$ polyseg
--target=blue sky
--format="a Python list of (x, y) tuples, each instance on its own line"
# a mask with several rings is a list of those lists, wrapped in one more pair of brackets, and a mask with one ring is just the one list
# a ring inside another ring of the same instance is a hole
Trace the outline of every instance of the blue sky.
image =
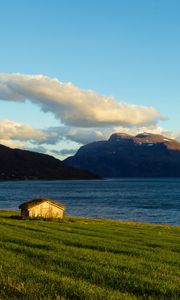
[[(180, 61), (179, 57), (180, 49), (180, 1), (153, 0), (149, 1), (139, 0), (101, 0), (97, 1), (77, 0), (50, 0), (43, 1), (3, 0), (0, 3), (0, 33), (1, 43), (0, 52), (1, 62), (0, 73), (40, 74), (57, 79), (64, 83), (71, 82), (82, 90), (93, 90), (99, 95), (113, 96), (118, 102), (123, 101), (129, 104), (151, 106), (168, 119), (164, 121), (158, 119), (156, 123), (157, 128), (161, 127), (168, 131), (179, 132), (180, 92)], [(54, 112), (50, 109), (46, 113), (42, 111), (37, 103), (29, 101), (24, 103), (18, 103), (13, 100), (8, 101), (1, 98), (0, 107), (0, 120), (11, 120), (20, 124), (30, 124), (33, 128), (42, 129), (61, 126), (63, 119), (55, 117)], [(76, 147), (74, 142), (66, 137), (53, 146), (56, 150), (63, 147), (72, 148)], [(91, 130), (101, 130), (101, 125), (97, 124), (97, 128), (91, 126)], [(106, 128), (108, 133), (114, 129), (107, 124)], [(48, 143), (42, 147), (51, 149)], [(32, 145), (37, 148), (35, 140)], [(13, 136), (9, 138), (16, 140)], [(140, 125), (137, 129), (141, 129)]]

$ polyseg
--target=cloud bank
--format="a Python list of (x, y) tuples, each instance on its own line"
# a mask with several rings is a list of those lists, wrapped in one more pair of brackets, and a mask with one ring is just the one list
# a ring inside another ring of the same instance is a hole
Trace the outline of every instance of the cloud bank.
[(148, 132), (161, 134), (166, 136), (170, 138), (174, 138), (180, 141), (180, 132), (172, 132), (168, 131), (163, 128), (152, 125), (148, 127), (143, 127), (139, 128), (119, 127), (85, 128), (65, 126), (52, 127), (42, 130), (35, 128), (28, 124), (21, 124), (17, 122), (9, 120), (0, 120), (0, 144), (8, 146), (12, 148), (22, 148), (33, 151), (50, 154), (59, 158), (64, 158), (75, 153), (80, 146), (81, 145), (96, 141), (103, 140), (107, 140), (112, 133), (119, 132), (127, 133), (133, 135), (135, 135), (141, 132)]
[(43, 133), (43, 131), (33, 128), (31, 125), (27, 124), (21, 124), (17, 122), (9, 120), (0, 120), (0, 139), (7, 139), (7, 140), (11, 139), (23, 141), (32, 140), (41, 141), (45, 139), (46, 137), (45, 133)]
[[(154, 126), (156, 125), (153, 125), (149, 126), (128, 128), (130, 127), (122, 127), (122, 126), (103, 128), (105, 127), (99, 128), (89, 128), (67, 127), (69, 126), (63, 127), (52, 127), (46, 130), (46, 141), (47, 145), (49, 142), (49, 140), (52, 145), (54, 140), (54, 144), (58, 143), (61, 140), (65, 140), (74, 142), (78, 144), (79, 145), (81, 145), (89, 143), (96, 141), (105, 140), (109, 139), (112, 133), (126, 133), (130, 135), (136, 135), (143, 132), (147, 132), (157, 134), (163, 135), (173, 139), (179, 140), (180, 142), (180, 132), (176, 131), (169, 131), (162, 127)], [(51, 135), (53, 134), (53, 139), (52, 139)]]
[(47, 134), (41, 130), (32, 127), (31, 125), (27, 124), (21, 124), (17, 122), (9, 120), (0, 120), (0, 144), (1, 144), (14, 148), (18, 147), (23, 148), (26, 146), (26, 142), (39, 143), (43, 143), (47, 138)]
[(155, 109), (156, 108), (130, 104), (123, 102), (119, 102), (112, 97), (99, 95), (95, 92), (90, 90), (82, 90), (71, 83), (63, 83), (56, 79), (53, 79), (46, 76), (40, 75), (12, 74), (0, 74), (0, 100), (23, 102), (27, 100), (40, 106), (43, 112), (52, 112), (56, 118), (60, 120), (64, 124), (69, 126), (89, 128), (96, 127), (121, 126), (129, 127), (134, 126), (146, 126), (156, 124), (159, 120), (163, 120), (165, 118)]

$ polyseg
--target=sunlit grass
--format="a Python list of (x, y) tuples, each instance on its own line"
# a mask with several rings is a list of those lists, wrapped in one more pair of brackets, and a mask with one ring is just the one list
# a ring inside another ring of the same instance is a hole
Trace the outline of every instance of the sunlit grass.
[(100, 299), (104, 300), (115, 299), (179, 299), (180, 295), (180, 227), (156, 225), (148, 225), (140, 223), (74, 218), (66, 218), (63, 222), (36, 220), (21, 220), (10, 218), (11, 212), (0, 211), (0, 299), (75, 299), (93, 300)]

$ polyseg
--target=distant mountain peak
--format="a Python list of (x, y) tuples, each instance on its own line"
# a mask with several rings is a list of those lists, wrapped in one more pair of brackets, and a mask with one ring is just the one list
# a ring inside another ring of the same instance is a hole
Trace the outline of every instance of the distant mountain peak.
[(117, 132), (117, 133), (112, 134), (109, 139), (108, 142), (117, 143), (115, 142), (126, 143), (150, 143), (148, 142), (157, 143), (162, 143), (172, 141), (174, 141), (161, 135), (147, 132), (140, 133), (135, 136), (130, 135), (126, 133)]
[(116, 132), (118, 133), (114, 133), (110, 136), (109, 141), (111, 142), (112, 141), (116, 141), (122, 139), (131, 139), (133, 136), (126, 133)]
[(88, 170), (104, 177), (176, 177), (180, 177), (180, 143), (177, 141), (161, 135), (147, 132), (140, 133), (134, 136), (124, 133), (118, 132), (117, 133), (113, 133), (107, 141), (100, 141), (95, 143), (91, 143), (83, 146), (79, 149), (75, 156), (67, 158), (65, 162), (70, 166), (78, 167), (85, 170)]
[(112, 134), (107, 142), (111, 142), (116, 143), (116, 142), (125, 143), (129, 143), (131, 142), (140, 144), (141, 143), (163, 143), (167, 145), (168, 146), (170, 142), (172, 148), (172, 142), (176, 150), (180, 150), (180, 143), (174, 140), (159, 134), (147, 132), (140, 133), (134, 136), (130, 135), (126, 133), (117, 132)]
[[(144, 133), (140, 133), (135, 136), (135, 137), (140, 138), (144, 138), (145, 137), (157, 135), (157, 134), (150, 133), (146, 132), (142, 132)], [(159, 136), (159, 135), (158, 134), (158, 136)]]

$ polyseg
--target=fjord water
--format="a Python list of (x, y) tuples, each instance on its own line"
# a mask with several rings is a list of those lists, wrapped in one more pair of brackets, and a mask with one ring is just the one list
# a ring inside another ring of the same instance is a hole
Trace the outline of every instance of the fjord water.
[(18, 181), (0, 182), (0, 209), (13, 209), (17, 210), (20, 203), (27, 201), (35, 197), (48, 197), (63, 203), (66, 207), (66, 212), (68, 215), (75, 216), (99, 218), (108, 218), (122, 220), (132, 220), (141, 222), (180, 225), (180, 178), (163, 179), (159, 178), (147, 179), (137, 179), (117, 178), (119, 179), (96, 180), (84, 181), (86, 180), (74, 181)]

